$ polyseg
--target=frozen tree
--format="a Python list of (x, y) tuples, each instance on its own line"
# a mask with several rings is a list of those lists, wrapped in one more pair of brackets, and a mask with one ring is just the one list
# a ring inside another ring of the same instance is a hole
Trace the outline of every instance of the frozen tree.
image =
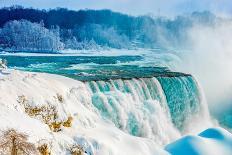
[(129, 40), (127, 36), (123, 34), (119, 34), (113, 27), (105, 27), (101, 25), (97, 24), (87, 24), (81, 27), (76, 27), (74, 30), (75, 33), (73, 34), (80, 40), (84, 40), (91, 41), (92, 40), (98, 44), (98, 45), (111, 47), (116, 48), (128, 48), (130, 43), (129, 44)]
[(19, 20), (21, 21), (11, 21), (5, 24), (3, 28), (1, 33), (2, 33), (3, 38), (7, 44), (7, 46), (16, 50), (41, 51), (51, 51), (59, 50), (63, 48), (63, 43), (60, 41), (58, 29), (52, 30), (51, 31), (45, 28), (42, 21), (40, 24), (36, 23), (32, 23), (28, 21), (24, 20)]
[(34, 144), (27, 142), (27, 140), (28, 136), (22, 133), (18, 133), (13, 129), (9, 129), (11, 130), (4, 131), (2, 136), (0, 138), (0, 149), (1, 153), (5, 154), (18, 155), (20, 153), (28, 155), (33, 154), (33, 155), (37, 155), (39, 153), (34, 145)]
[(100, 45), (99, 45), (92, 39), (88, 41), (89, 40), (85, 39), (83, 41), (79, 41), (75, 38), (77, 37), (72, 37), (74, 38), (68, 39), (65, 43), (65, 48), (70, 49), (74, 49), (79, 50), (84, 49), (89, 50), (94, 49), (96, 50), (101, 49)]

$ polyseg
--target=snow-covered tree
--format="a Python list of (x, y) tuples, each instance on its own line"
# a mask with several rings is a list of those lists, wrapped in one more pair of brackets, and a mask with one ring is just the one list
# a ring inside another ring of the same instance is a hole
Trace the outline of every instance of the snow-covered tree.
[(63, 44), (60, 40), (59, 33), (59, 29), (49, 30), (45, 28), (43, 22), (39, 23), (32, 23), (28, 21), (24, 20), (19, 20), (21, 21), (11, 21), (5, 24), (2, 30), (1, 35), (7, 44), (6, 46), (13, 49), (17, 50), (36, 51), (54, 51), (59, 50), (63, 48)]
[(70, 49), (74, 49), (79, 50), (84, 49), (88, 50), (92, 49), (96, 50), (101, 49), (100, 45), (99, 45), (92, 39), (88, 41), (88, 40), (79, 41), (75, 38), (77, 37), (72, 37), (74, 38), (68, 39), (65, 43), (65, 48)]
[(119, 34), (113, 27), (105, 27), (101, 25), (97, 24), (87, 24), (81, 27), (76, 27), (74, 30), (74, 34), (78, 39), (83, 41), (85, 40), (90, 41), (92, 40), (98, 44), (98, 45), (111, 47), (114, 48), (128, 48), (130, 45), (129, 40), (127, 36), (123, 34)]

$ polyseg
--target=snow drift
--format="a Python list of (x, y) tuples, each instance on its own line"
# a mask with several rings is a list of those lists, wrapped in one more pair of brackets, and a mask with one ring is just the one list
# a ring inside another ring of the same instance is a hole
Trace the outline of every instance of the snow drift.
[(209, 128), (201, 133), (197, 136), (186, 136), (166, 146), (165, 149), (173, 155), (181, 155), (185, 154), (192, 155), (216, 155), (220, 154), (227, 155), (231, 155), (232, 153), (232, 134), (227, 131), (221, 128)]

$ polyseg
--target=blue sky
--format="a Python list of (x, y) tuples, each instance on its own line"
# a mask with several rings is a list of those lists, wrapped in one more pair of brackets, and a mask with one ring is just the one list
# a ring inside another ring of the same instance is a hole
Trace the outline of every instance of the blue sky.
[(115, 11), (118, 11), (133, 15), (139, 15), (151, 13), (155, 15), (159, 14), (166, 16), (173, 16), (179, 14), (189, 13), (195, 11), (208, 10), (217, 14), (226, 15), (232, 16), (232, 0), (0, 0), (0, 6), (3, 7), (3, 6), (20, 5), (27, 7), (43, 8), (47, 9), (49, 8), (64, 7), (76, 10), (88, 8), (89, 9), (111, 9)]

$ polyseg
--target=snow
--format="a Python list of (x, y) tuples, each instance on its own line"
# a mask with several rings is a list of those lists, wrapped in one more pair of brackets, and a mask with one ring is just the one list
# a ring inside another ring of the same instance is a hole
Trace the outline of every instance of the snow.
[[(1, 131), (11, 128), (13, 128), (20, 132), (23, 132), (29, 135), (29, 141), (37, 144), (43, 139), (51, 145), (52, 154), (70, 154), (68, 150), (74, 144), (78, 144), (82, 146), (88, 155), (162, 155), (167, 155), (170, 153), (174, 155), (181, 155), (185, 154), (194, 155), (214, 155), (219, 154), (228, 155), (232, 153), (232, 134), (221, 128), (212, 128), (205, 131), (196, 136), (186, 136), (164, 147), (159, 145), (154, 141), (148, 138), (143, 138), (130, 135), (114, 126), (112, 123), (102, 118), (91, 103), (91, 95), (85, 84), (79, 81), (56, 75), (41, 73), (26, 72), (15, 70), (2, 70), (0, 73), (0, 127)], [(61, 131), (57, 132), (52, 132), (48, 126), (38, 117), (31, 117), (26, 113), (24, 108), (19, 101), (19, 97), (23, 95), (26, 97), (28, 104), (33, 107), (38, 107), (51, 105), (56, 107), (58, 114), (57, 121), (65, 121), (69, 116), (73, 116), (73, 122), (71, 127), (61, 127)], [(56, 97), (58, 94), (62, 95), (64, 101), (61, 104)]]
[[(30, 141), (37, 143), (41, 140), (45, 139), (51, 143), (52, 143), (52, 154), (67, 154), (67, 149), (77, 143), (84, 146), (84, 148), (89, 155), (101, 155), (110, 154), (115, 155), (122, 154), (145, 154), (150, 155), (156, 153), (163, 155), (168, 154), (162, 148), (157, 146), (156, 143), (149, 139), (132, 136), (120, 130), (110, 123), (100, 117), (96, 112), (88, 100), (86, 100), (86, 96), (90, 96), (85, 86), (82, 82), (56, 75), (52, 75), (41, 73), (32, 73), (13, 70), (8, 71), (4, 71), (4, 74), (0, 74), (0, 103), (1, 107), (0, 111), (0, 129), (4, 130), (8, 128), (13, 128), (20, 132), (24, 132), (29, 135)], [(19, 96), (23, 95), (26, 96), (32, 106), (41, 106), (49, 103), (57, 107), (60, 120), (65, 120), (70, 114), (74, 119), (74, 121), (71, 128), (62, 128), (62, 131), (58, 132), (51, 132), (47, 125), (37, 118), (29, 117), (24, 111), (22, 106), (17, 101)], [(64, 98), (65, 103), (59, 103), (54, 97), (57, 93), (62, 94)]]
[(181, 155), (185, 154), (192, 155), (217, 155), (221, 154), (226, 155), (231, 155), (232, 153), (232, 134), (227, 131), (224, 129), (217, 127), (219, 128), (210, 128), (204, 131), (197, 136), (186, 136), (168, 145), (167, 145), (165, 149), (173, 155)]

